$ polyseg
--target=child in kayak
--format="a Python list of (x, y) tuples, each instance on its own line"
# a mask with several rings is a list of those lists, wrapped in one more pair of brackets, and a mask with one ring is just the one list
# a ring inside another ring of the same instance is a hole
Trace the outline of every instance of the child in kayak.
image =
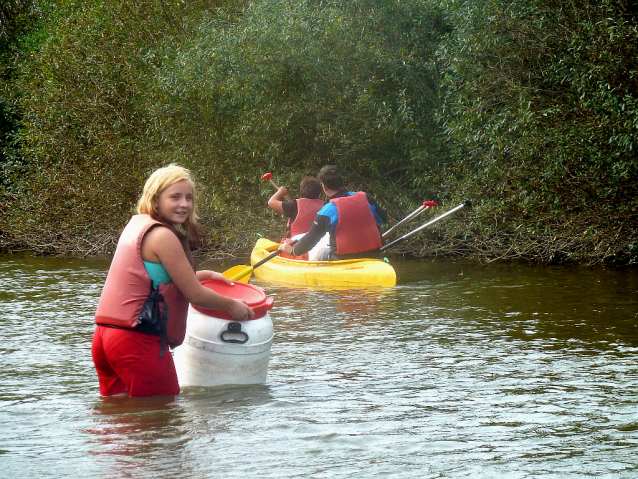
[[(282, 242), (289, 242), (293, 240), (301, 238), (311, 227), (317, 213), (324, 206), (324, 202), (320, 197), (323, 190), (320, 182), (317, 178), (310, 176), (303, 178), (300, 184), (300, 198), (290, 201), (282, 201), (289, 191), (281, 185), (268, 201), (268, 205), (274, 210), (284, 214), (287, 219), (286, 235)], [(302, 255), (294, 256), (283, 254), (281, 256), (297, 259), (309, 260), (309, 256), (307, 252)]]
[(336, 166), (326, 165), (320, 171), (319, 176), (324, 192), (328, 198), (328, 202), (317, 214), (309, 231), (296, 245), (282, 244), (279, 248), (283, 253), (293, 255), (301, 255), (311, 250), (329, 232), (329, 246), (320, 250), (316, 258), (320, 261), (333, 261), (337, 260), (377, 256), (383, 243), (378, 225), (387, 222), (387, 214), (370, 195), (362, 191), (354, 192), (345, 188), (344, 178)]

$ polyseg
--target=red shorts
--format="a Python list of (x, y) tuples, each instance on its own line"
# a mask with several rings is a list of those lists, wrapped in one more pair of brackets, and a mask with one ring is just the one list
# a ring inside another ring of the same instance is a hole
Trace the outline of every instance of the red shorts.
[(92, 357), (98, 376), (101, 396), (109, 396), (125, 392), (132, 396), (178, 395), (180, 390), (172, 355), (167, 352), (163, 358), (159, 358), (160, 348), (160, 337), (123, 329), (113, 328), (98, 325), (94, 333), (92, 344)]

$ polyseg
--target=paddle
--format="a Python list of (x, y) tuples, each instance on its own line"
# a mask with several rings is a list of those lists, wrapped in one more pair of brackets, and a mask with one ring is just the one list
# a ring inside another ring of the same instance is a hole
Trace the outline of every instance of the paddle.
[[(232, 281), (237, 281), (245, 283), (248, 282), (251, 276), (254, 269), (260, 266), (280, 254), (281, 250), (277, 249), (264, 258), (253, 265), (252, 266), (240, 265), (235, 266), (222, 273), (226, 277)], [(289, 243), (293, 245), (299, 241), (295, 240)]]
[(392, 227), (384, 233), (383, 233), (382, 237), (386, 237), (399, 227), (409, 221), (413, 220), (419, 216), (429, 208), (432, 207), (438, 206), (436, 202), (432, 201), (424, 201), (422, 205), (415, 210)]
[(413, 235), (436, 222), (440, 220), (465, 207), (471, 208), (472, 206), (470, 201), (465, 201), (464, 203), (456, 207), (440, 216), (417, 228), (408, 233), (403, 236), (380, 248), (381, 252), (387, 249), (405, 239)]
[[(265, 179), (271, 182), (274, 187), (278, 190), (279, 188), (279, 186), (271, 179), (272, 173), (268, 172), (269, 173), (265, 173), (262, 177), (262, 179)], [(286, 198), (286, 200), (290, 201), (290, 199), (285, 194), (284, 198)]]
[(236, 281), (244, 283), (247, 283), (250, 279), (252, 272), (247, 265), (237, 265), (227, 270), (222, 273), (224, 276), (232, 281)]

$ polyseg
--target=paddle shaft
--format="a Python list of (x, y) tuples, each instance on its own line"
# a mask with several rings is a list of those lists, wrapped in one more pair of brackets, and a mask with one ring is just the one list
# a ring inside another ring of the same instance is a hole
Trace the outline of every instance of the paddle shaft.
[[(266, 173), (262, 178), (263, 179), (267, 179), (278, 191), (279, 187), (271, 178), (271, 174), (270, 173)], [(289, 201), (291, 201), (290, 200), (287, 195), (284, 195), (284, 198)]]
[(467, 201), (462, 204), (445, 213), (410, 232), (386, 245), (380, 248), (381, 252), (400, 242), (408, 238), (427, 227), (440, 220), (465, 207), (471, 207), (471, 202)]
[[(283, 251), (277, 249), (261, 260), (251, 266), (246, 266), (246, 268), (229, 279), (232, 281), (235, 281), (249, 274), (251, 274), (254, 269), (262, 265), (273, 258), (279, 255)], [(295, 240), (289, 243), (293, 245), (299, 241)]]
[(388, 230), (383, 233), (382, 237), (386, 237), (402, 225), (418, 217), (426, 210), (431, 207), (422, 205)]
[(253, 270), (258, 267), (275, 257), (279, 255), (281, 252), (281, 250), (275, 250), (267, 256), (253, 265), (252, 265), (251, 269)]

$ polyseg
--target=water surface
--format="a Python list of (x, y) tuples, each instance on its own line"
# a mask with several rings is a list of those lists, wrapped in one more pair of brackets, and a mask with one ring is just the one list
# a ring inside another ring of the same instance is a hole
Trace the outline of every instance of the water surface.
[[(637, 478), (638, 407), (638, 277), (635, 270), (594, 270), (572, 267), (535, 267), (513, 264), (483, 265), (465, 262), (394, 262), (400, 284), (394, 288), (338, 290), (294, 287), (258, 282), (276, 300), (271, 313), (276, 331), (266, 385), (185, 390), (176, 398), (100, 399), (90, 355), (93, 315), (109, 260), (72, 260), (52, 258), (8, 257), (0, 259), (0, 353), (2, 372), (0, 383), (0, 466), (5, 477), (153, 478), (157, 477), (292, 478), (390, 477), (395, 478), (531, 478)], [(205, 265), (221, 271), (231, 266)]]

